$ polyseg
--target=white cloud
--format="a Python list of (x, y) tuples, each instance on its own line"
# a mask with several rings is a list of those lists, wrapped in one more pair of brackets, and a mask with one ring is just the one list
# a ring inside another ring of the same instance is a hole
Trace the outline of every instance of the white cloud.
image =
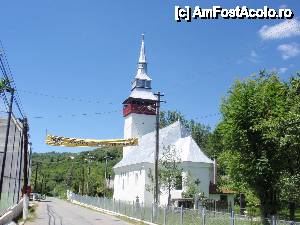
[(279, 72), (283, 74), (289, 69), (285, 67), (282, 67), (278, 69)]
[(281, 39), (300, 35), (300, 21), (296, 20), (298, 19), (293, 19), (291, 20), (286, 20), (280, 23), (273, 26), (269, 26), (265, 25), (258, 31), (259, 35), (263, 40), (266, 40)]
[(283, 59), (286, 60), (292, 57), (296, 57), (300, 52), (299, 45), (295, 43), (290, 43), (292, 44), (285, 44), (279, 45), (277, 49), (280, 51)]

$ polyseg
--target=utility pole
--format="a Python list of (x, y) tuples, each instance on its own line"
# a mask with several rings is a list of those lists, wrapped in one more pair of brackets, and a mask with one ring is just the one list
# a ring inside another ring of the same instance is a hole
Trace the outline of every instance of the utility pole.
[(39, 164), (42, 162), (37, 162), (36, 166), (35, 177), (34, 187), (34, 191), (37, 192), (37, 179), (39, 167)]
[(82, 192), (81, 190), (82, 194), (83, 196), (84, 194), (84, 185), (85, 181), (84, 176), (84, 164), (82, 167)]
[(112, 157), (109, 157), (106, 151), (105, 162), (105, 181), (106, 181), (108, 176), (107, 175), (107, 169), (108, 159), (112, 159)]
[(23, 127), (24, 145), (24, 161), (23, 172), (24, 176), (23, 193), (25, 194), (29, 194), (28, 191), (28, 161), (29, 163), (28, 156), (28, 144), (29, 146), (28, 137), (28, 132), (29, 130), (27, 118), (24, 118), (23, 123)]
[(88, 165), (87, 177), (86, 192), (88, 196), (89, 194), (89, 190), (90, 174), (91, 171), (90, 164), (95, 157), (91, 155), (89, 154), (91, 153), (88, 153), (88, 157), (84, 159), (86, 160), (84, 161), (87, 161)]
[[(107, 151), (106, 150), (105, 163), (105, 187), (108, 188), (109, 188), (109, 184), (108, 186), (109, 183), (107, 179), (108, 175), (107, 174), (107, 169), (108, 159), (112, 159), (112, 157), (108, 157)], [(104, 193), (104, 197), (106, 197), (105, 191)]]
[(105, 158), (105, 183), (107, 179), (107, 155)]
[(155, 180), (154, 199), (156, 206), (158, 206), (159, 198), (159, 180), (158, 182), (159, 176), (158, 166), (159, 150), (159, 137), (160, 119), (160, 103), (163, 102), (159, 99), (165, 95), (161, 94), (158, 90), (158, 93), (154, 95), (158, 96), (157, 97), (156, 108), (156, 145), (154, 157), (154, 172)]
[(87, 179), (86, 190), (86, 194), (89, 195), (89, 189), (90, 175), (90, 169), (91, 171), (90, 166), (90, 159), (88, 159), (88, 164)]
[[(28, 133), (29, 129), (28, 122), (27, 118), (24, 118), (23, 121), (23, 131), (24, 143), (23, 141), (24, 147), (23, 155), (24, 153), (24, 161), (23, 172), (24, 176), (23, 193), (23, 218), (25, 221), (28, 217), (29, 211), (28, 212), (29, 206), (29, 198), (28, 179), (28, 173), (29, 175), (28, 169), (28, 165), (30, 161), (28, 158), (28, 153), (29, 137)], [(31, 152), (31, 147), (30, 150)]]
[(10, 126), (12, 111), (14, 96), (14, 89), (9, 87), (7, 87), (6, 90), (8, 92), (10, 92), (11, 96), (10, 101), (8, 113), (8, 117), (6, 133), (4, 149), (2, 164), (2, 167), (0, 181), (0, 199), (1, 201), (2, 194), (2, 190), (4, 177), (5, 167), (6, 159), (8, 144), (9, 134)]
[(40, 193), (43, 194), (43, 188), (44, 180), (44, 176), (42, 176), (41, 188)]

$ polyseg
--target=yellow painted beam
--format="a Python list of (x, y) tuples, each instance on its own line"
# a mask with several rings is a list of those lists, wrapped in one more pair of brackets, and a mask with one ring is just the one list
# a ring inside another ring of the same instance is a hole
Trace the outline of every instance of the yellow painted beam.
[(55, 146), (74, 147), (90, 147), (111, 146), (133, 146), (138, 145), (138, 140), (137, 138), (123, 139), (110, 139), (106, 140), (88, 139), (72, 138), (59, 136), (47, 135), (46, 142), (47, 145)]

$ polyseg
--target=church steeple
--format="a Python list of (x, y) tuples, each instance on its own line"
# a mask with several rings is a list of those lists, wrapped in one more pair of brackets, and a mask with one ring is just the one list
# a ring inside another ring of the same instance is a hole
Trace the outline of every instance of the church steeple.
[(138, 64), (137, 72), (134, 80), (132, 83), (132, 90), (136, 88), (152, 89), (151, 88), (151, 78), (148, 76), (147, 71), (147, 65), (145, 49), (144, 34), (142, 34), (142, 39)]
[(143, 35), (142, 33), (142, 41), (140, 51), (139, 59), (138, 63), (138, 67), (137, 76), (140, 72), (141, 73), (147, 74), (147, 64), (145, 52), (144, 33)]
[(138, 61), (138, 65), (136, 74), (133, 81), (130, 95), (123, 103), (123, 115), (125, 118), (124, 137), (134, 137), (142, 135), (147, 133), (153, 131), (155, 127), (156, 111), (156, 107), (157, 97), (152, 93), (151, 86), (151, 79), (148, 75), (147, 67), (147, 63), (145, 51), (145, 43), (144, 36), (142, 33), (142, 38)]

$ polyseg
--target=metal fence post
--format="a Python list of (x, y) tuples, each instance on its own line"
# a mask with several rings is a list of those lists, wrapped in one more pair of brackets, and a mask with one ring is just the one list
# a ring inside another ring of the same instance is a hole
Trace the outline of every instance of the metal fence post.
[(180, 225), (183, 225), (183, 205), (181, 206), (180, 215)]
[(29, 202), (29, 198), (27, 194), (28, 193), (25, 193), (23, 199), (23, 218), (25, 221), (28, 217), (28, 210)]
[(163, 223), (163, 225), (166, 225), (167, 224), (166, 221), (167, 207), (164, 207), (164, 215), (163, 220), (164, 218)]
[(151, 223), (155, 222), (153, 220), (154, 214), (153, 210), (154, 212), (154, 204), (152, 202), (151, 213)]
[(202, 225), (205, 225), (206, 223), (206, 219), (205, 218), (206, 214), (206, 210), (204, 206), (202, 209)]
[(274, 214), (271, 219), (272, 222), (271, 223), (272, 225), (276, 225), (276, 220)]
[(230, 223), (231, 225), (235, 225), (235, 215), (233, 210), (232, 209), (230, 216)]

